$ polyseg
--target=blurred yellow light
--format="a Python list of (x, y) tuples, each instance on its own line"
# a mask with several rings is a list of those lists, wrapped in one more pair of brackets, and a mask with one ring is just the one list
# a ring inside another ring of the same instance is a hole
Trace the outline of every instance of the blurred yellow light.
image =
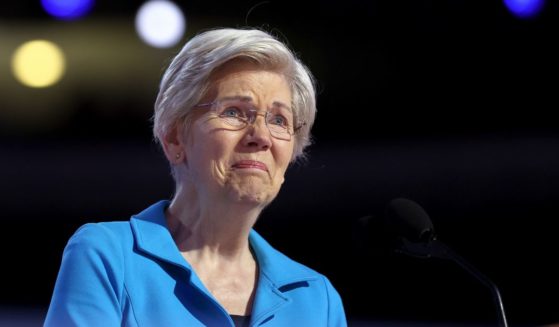
[(17, 80), (26, 86), (38, 88), (47, 87), (52, 85), (59, 81), (63, 74), (65, 69), (65, 61), (64, 54), (58, 46), (51, 42), (43, 40), (36, 40), (23, 43), (14, 53), (12, 57), (12, 70)]

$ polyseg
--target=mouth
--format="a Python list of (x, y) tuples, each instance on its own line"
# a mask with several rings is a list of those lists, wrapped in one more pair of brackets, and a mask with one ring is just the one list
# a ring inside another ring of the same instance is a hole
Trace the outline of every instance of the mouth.
[(268, 172), (268, 170), (267, 166), (263, 162), (251, 160), (241, 160), (232, 165), (232, 168), (237, 169), (258, 169), (263, 171)]

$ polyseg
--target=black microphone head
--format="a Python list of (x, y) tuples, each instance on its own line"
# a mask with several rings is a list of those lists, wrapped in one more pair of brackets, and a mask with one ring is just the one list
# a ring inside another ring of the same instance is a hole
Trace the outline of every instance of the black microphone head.
[(385, 217), (386, 221), (385, 222), (390, 231), (399, 237), (403, 237), (412, 242), (429, 242), (435, 238), (434, 228), (430, 218), (422, 207), (414, 201), (403, 198), (397, 198), (389, 202), (386, 208)]

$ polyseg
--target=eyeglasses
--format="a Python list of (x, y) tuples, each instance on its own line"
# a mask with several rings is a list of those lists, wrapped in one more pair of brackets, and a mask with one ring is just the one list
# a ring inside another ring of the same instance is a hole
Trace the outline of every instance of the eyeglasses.
[(198, 104), (194, 107), (209, 107), (219, 120), (223, 128), (234, 131), (241, 130), (252, 124), (256, 121), (257, 116), (263, 116), (267, 127), (272, 137), (282, 140), (290, 141), (292, 137), (305, 123), (294, 128), (293, 122), (294, 118), (290, 109), (281, 104), (275, 105), (268, 111), (260, 111), (255, 107), (250, 98), (242, 98), (222, 99), (207, 103)]

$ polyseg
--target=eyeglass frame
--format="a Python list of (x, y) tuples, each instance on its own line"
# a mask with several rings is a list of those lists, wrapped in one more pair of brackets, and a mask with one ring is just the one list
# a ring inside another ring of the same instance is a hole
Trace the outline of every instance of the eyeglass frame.
[[(272, 137), (284, 140), (273, 135), (273, 133), (270, 129), (267, 118), (268, 115), (273, 113), (267, 110), (260, 110), (255, 106), (253, 106), (254, 109), (247, 110), (253, 115), (247, 119), (240, 117), (234, 117), (246, 125), (236, 130), (237, 132), (246, 128), (250, 125), (254, 125), (256, 121), (257, 116), (263, 116), (266, 126)], [(231, 99), (226, 98), (224, 99), (219, 99), (209, 102), (196, 104), (192, 108), (210, 107), (210, 110), (213, 110), (214, 106), (218, 104), (223, 101), (230, 100), (241, 100), (245, 97), (237, 98), (235, 97)], [(296, 127), (293, 123), (293, 129), (292, 133), (289, 129), (286, 129), (287, 133), (291, 137), (295, 135), (300, 129), (306, 125), (306, 121), (304, 121)], [(221, 119), (220, 113), (216, 116)], [(291, 108), (288, 107), (292, 113), (293, 112)]]

